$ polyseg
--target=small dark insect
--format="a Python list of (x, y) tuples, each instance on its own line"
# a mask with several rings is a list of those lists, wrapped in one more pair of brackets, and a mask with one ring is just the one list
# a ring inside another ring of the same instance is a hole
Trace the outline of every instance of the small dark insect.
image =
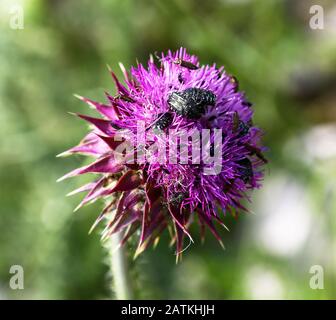
[(124, 100), (124, 101), (132, 103), (136, 101), (132, 98), (126, 95), (122, 94), (119, 94), (114, 98), (119, 99)]
[(268, 161), (262, 153), (260, 149), (251, 145), (250, 145), (246, 143), (243, 145), (247, 148), (246, 149), (250, 151), (250, 155), (255, 155), (261, 160), (265, 163), (268, 163)]
[(249, 132), (250, 127), (245, 123), (239, 119), (239, 116), (237, 112), (235, 112), (233, 116), (233, 132), (237, 132), (239, 133), (238, 136), (241, 137), (245, 135)]
[(230, 81), (234, 86), (234, 90), (236, 93), (239, 89), (239, 83), (238, 79), (234, 76), (231, 76)]
[(182, 73), (179, 73), (178, 78), (178, 79), (180, 83), (184, 83), (184, 80), (182, 76)]
[(243, 101), (245, 102), (241, 103), (245, 106), (250, 107), (252, 107), (253, 104), (250, 102)]
[(240, 121), (239, 126), (239, 135), (240, 137), (244, 136), (248, 133), (250, 128), (247, 124), (242, 121)]
[(173, 120), (173, 114), (169, 112), (164, 112), (166, 113), (159, 113), (157, 118), (156, 122), (155, 122), (153, 127), (159, 129), (159, 130), (163, 130), (170, 126)]
[(216, 102), (216, 97), (211, 91), (203, 89), (197, 88), (189, 88), (181, 92), (175, 92), (171, 93), (168, 99), (168, 103), (171, 108), (178, 114), (186, 118), (193, 119), (198, 119), (204, 114), (205, 110), (205, 106), (210, 105), (214, 106)]
[(174, 61), (174, 63), (180, 65), (182, 67), (192, 70), (197, 70), (199, 67), (192, 63), (181, 59), (178, 59)]
[(238, 170), (242, 180), (245, 182), (243, 183), (248, 183), (250, 182), (252, 177), (253, 177), (253, 170), (251, 162), (248, 158), (244, 158), (236, 162), (240, 166)]

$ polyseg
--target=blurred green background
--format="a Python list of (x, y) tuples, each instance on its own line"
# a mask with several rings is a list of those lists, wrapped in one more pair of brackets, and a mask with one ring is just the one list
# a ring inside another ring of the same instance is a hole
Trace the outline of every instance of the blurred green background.
[[(103, 101), (105, 89), (113, 92), (113, 85), (106, 67), (107, 63), (120, 74), (117, 66), (120, 60), (129, 68), (137, 60), (145, 63), (150, 53), (184, 46), (200, 57), (201, 63), (217, 63), (239, 78), (241, 88), (255, 105), (255, 123), (266, 130), (264, 142), (270, 149), (263, 189), (253, 192), (253, 203), (249, 205), (254, 214), (241, 214), (238, 219), (227, 217), (226, 221), (231, 230), (222, 232), (226, 250), (222, 250), (210, 234), (202, 246), (194, 229), (196, 243), (185, 252), (182, 263), (175, 265), (174, 249), (168, 247), (168, 240), (165, 236), (155, 250), (149, 250), (132, 264), (132, 274), (137, 298), (174, 299), (324, 299), (336, 299), (336, 73), (336, 1), (281, 0), (173, 0), (136, 0), (81, 0), (0, 0), (0, 299), (96, 299), (114, 297), (110, 289), (106, 251), (102, 248), (98, 231), (88, 237), (88, 231), (103, 203), (88, 206), (76, 213), (72, 213), (81, 196), (66, 199), (65, 194), (81, 185), (85, 177), (56, 184), (56, 179), (85, 161), (80, 156), (57, 160), (55, 155), (77, 143), (87, 131), (86, 124), (68, 115), (67, 111), (85, 113), (88, 107), (73, 97), (73, 92)], [(321, 4), (324, 9), (325, 30), (312, 30), (309, 26), (311, 4)], [(10, 266), (19, 264), (24, 267), (24, 290), (9, 289)], [(17, 3), (24, 8), (24, 30), (10, 29), (11, 6)], [(320, 264), (324, 271), (324, 290), (310, 289), (310, 267)]]

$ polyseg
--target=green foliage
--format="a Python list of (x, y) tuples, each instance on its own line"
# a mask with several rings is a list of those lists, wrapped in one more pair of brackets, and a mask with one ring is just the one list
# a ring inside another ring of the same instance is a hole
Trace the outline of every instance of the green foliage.
[[(299, 138), (313, 126), (336, 120), (332, 89), (321, 91), (311, 100), (309, 90), (295, 81), (292, 75), (311, 71), (336, 76), (335, 52), (334, 45), (308, 29), (309, 8), (306, 1), (214, 1), (118, 0), (83, 1), (67, 0), (23, 1), (25, 13), (25, 29), (11, 30), (8, 23), (10, 16), (4, 7), (0, 13), (0, 174), (0, 297), (45, 299), (95, 299), (109, 297), (107, 267), (103, 262), (106, 256), (99, 241), (99, 231), (88, 237), (87, 233), (102, 205), (98, 203), (71, 214), (81, 197), (65, 198), (66, 193), (78, 187), (85, 177), (57, 184), (56, 179), (84, 161), (79, 157), (57, 160), (55, 155), (76, 144), (86, 131), (83, 123), (66, 114), (70, 111), (85, 113), (87, 107), (73, 97), (73, 92), (103, 101), (104, 90), (114, 91), (106, 64), (117, 70), (119, 60), (129, 67), (138, 60), (144, 63), (151, 52), (183, 47), (200, 56), (201, 62), (223, 65), (240, 80), (240, 86), (255, 105), (255, 122), (266, 131), (265, 142), (270, 148), (268, 155), (271, 161), (265, 183), (270, 184), (274, 174), (290, 178), (303, 187), (311, 202), (314, 222), (322, 226), (319, 233), (311, 232), (312, 241), (293, 256), (278, 256), (261, 247), (253, 233), (263, 221), (258, 204), (267, 196), (263, 190), (258, 191), (258, 199), (252, 209), (257, 215), (240, 215), (238, 219), (227, 216), (227, 223), (232, 232), (222, 232), (227, 250), (223, 252), (209, 233), (204, 246), (198, 241), (185, 253), (183, 262), (176, 266), (173, 249), (168, 249), (168, 239), (164, 236), (156, 250), (145, 253), (134, 263), (133, 272), (138, 298), (248, 298), (258, 298), (260, 281), (266, 275), (270, 285), (281, 287), (275, 294), (283, 298), (335, 298), (335, 244), (335, 186), (332, 182), (336, 176), (334, 159), (326, 163), (315, 160), (307, 164)], [(11, 291), (8, 286), (10, 265), (21, 264), (25, 271), (25, 290)], [(312, 290), (309, 286), (309, 267), (315, 264), (325, 265), (325, 290)], [(308, 245), (317, 241), (326, 247), (325, 255), (315, 254), (316, 250)], [(273, 297), (268, 292), (266, 287), (264, 297)], [(194, 233), (197, 240), (197, 228)]]

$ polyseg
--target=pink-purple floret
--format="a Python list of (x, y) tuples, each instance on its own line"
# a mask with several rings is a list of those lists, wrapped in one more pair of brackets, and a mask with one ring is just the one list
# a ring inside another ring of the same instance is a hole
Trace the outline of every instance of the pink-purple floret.
[[(261, 130), (253, 125), (252, 119), (253, 111), (244, 94), (239, 91), (236, 79), (225, 72), (223, 67), (217, 68), (215, 64), (200, 66), (196, 56), (188, 54), (183, 47), (177, 51), (150, 58), (147, 68), (139, 64), (128, 72), (122, 67), (125, 80), (123, 85), (111, 71), (118, 92), (115, 97), (106, 92), (107, 103), (99, 103), (86, 98), (80, 98), (98, 111), (102, 118), (77, 115), (92, 124), (92, 130), (79, 144), (62, 155), (78, 153), (92, 156), (96, 159), (92, 164), (72, 171), (63, 178), (89, 173), (97, 173), (101, 175), (98, 180), (76, 190), (72, 193), (87, 192), (79, 207), (99, 198), (106, 198), (107, 204), (101, 215), (97, 218), (97, 223), (107, 216), (109, 220), (103, 234), (105, 238), (116, 232), (123, 232), (122, 245), (134, 234), (139, 233), (139, 243), (137, 254), (152, 244), (167, 227), (175, 230), (172, 237), (176, 243), (178, 257), (182, 251), (184, 235), (190, 238), (189, 227), (192, 221), (197, 221), (201, 228), (202, 237), (206, 226), (221, 243), (221, 238), (215, 227), (214, 221), (224, 227), (223, 218), (228, 212), (234, 215), (241, 210), (246, 210), (242, 203), (243, 198), (248, 200), (247, 190), (259, 187), (263, 175), (261, 167), (266, 161), (262, 153), (266, 149), (260, 145)], [(185, 131), (208, 129), (222, 129), (222, 154), (221, 173), (213, 175), (204, 175), (204, 168), (210, 164), (185, 164), (160, 163), (154, 161), (143, 163), (119, 163), (112, 152), (124, 141), (115, 141), (116, 134), (124, 135), (124, 139), (136, 146), (137, 126), (142, 122), (150, 142), (157, 141), (166, 143), (154, 128), (153, 123), (157, 122), (158, 114), (172, 112), (173, 120), (169, 128), (169, 135)], [(199, 88), (209, 90), (216, 95), (216, 104), (205, 108), (204, 114), (200, 119), (192, 120), (173, 113), (167, 101), (171, 92), (180, 92), (189, 88)], [(247, 132), (241, 134), (237, 121), (247, 126)], [(181, 65), (181, 61), (197, 66), (194, 70)], [(251, 169), (241, 167), (244, 161), (251, 162)]]

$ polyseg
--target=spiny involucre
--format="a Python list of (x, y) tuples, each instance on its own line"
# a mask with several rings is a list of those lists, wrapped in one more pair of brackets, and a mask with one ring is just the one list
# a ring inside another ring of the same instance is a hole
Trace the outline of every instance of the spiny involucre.
[[(70, 172), (59, 180), (87, 173), (98, 174), (98, 179), (70, 193), (88, 192), (77, 208), (101, 198), (105, 199), (106, 205), (93, 226), (107, 218), (107, 223), (102, 235), (105, 240), (118, 231), (122, 233), (121, 246), (132, 236), (138, 235), (139, 239), (136, 255), (155, 243), (164, 230), (169, 229), (179, 258), (183, 249), (183, 240), (186, 235), (192, 242), (189, 230), (191, 223), (195, 220), (200, 225), (202, 239), (207, 226), (222, 245), (221, 237), (215, 227), (215, 222), (224, 227), (223, 218), (227, 213), (235, 214), (237, 210), (246, 210), (241, 202), (244, 198), (248, 198), (247, 191), (259, 187), (262, 176), (261, 166), (266, 160), (262, 153), (266, 149), (260, 145), (261, 130), (254, 126), (252, 120), (252, 106), (238, 89), (237, 79), (214, 65), (200, 66), (196, 56), (188, 54), (182, 47), (179, 51), (163, 54), (155, 60), (151, 55), (147, 68), (139, 63), (128, 71), (120, 64), (124, 77), (123, 85), (111, 70), (117, 91), (115, 97), (106, 92), (107, 103), (99, 103), (87, 98), (79, 97), (103, 116), (99, 118), (78, 114), (79, 117), (89, 122), (92, 129), (79, 144), (60, 155), (82, 154), (94, 157), (93, 163)], [(184, 138), (189, 135), (192, 141)]]

